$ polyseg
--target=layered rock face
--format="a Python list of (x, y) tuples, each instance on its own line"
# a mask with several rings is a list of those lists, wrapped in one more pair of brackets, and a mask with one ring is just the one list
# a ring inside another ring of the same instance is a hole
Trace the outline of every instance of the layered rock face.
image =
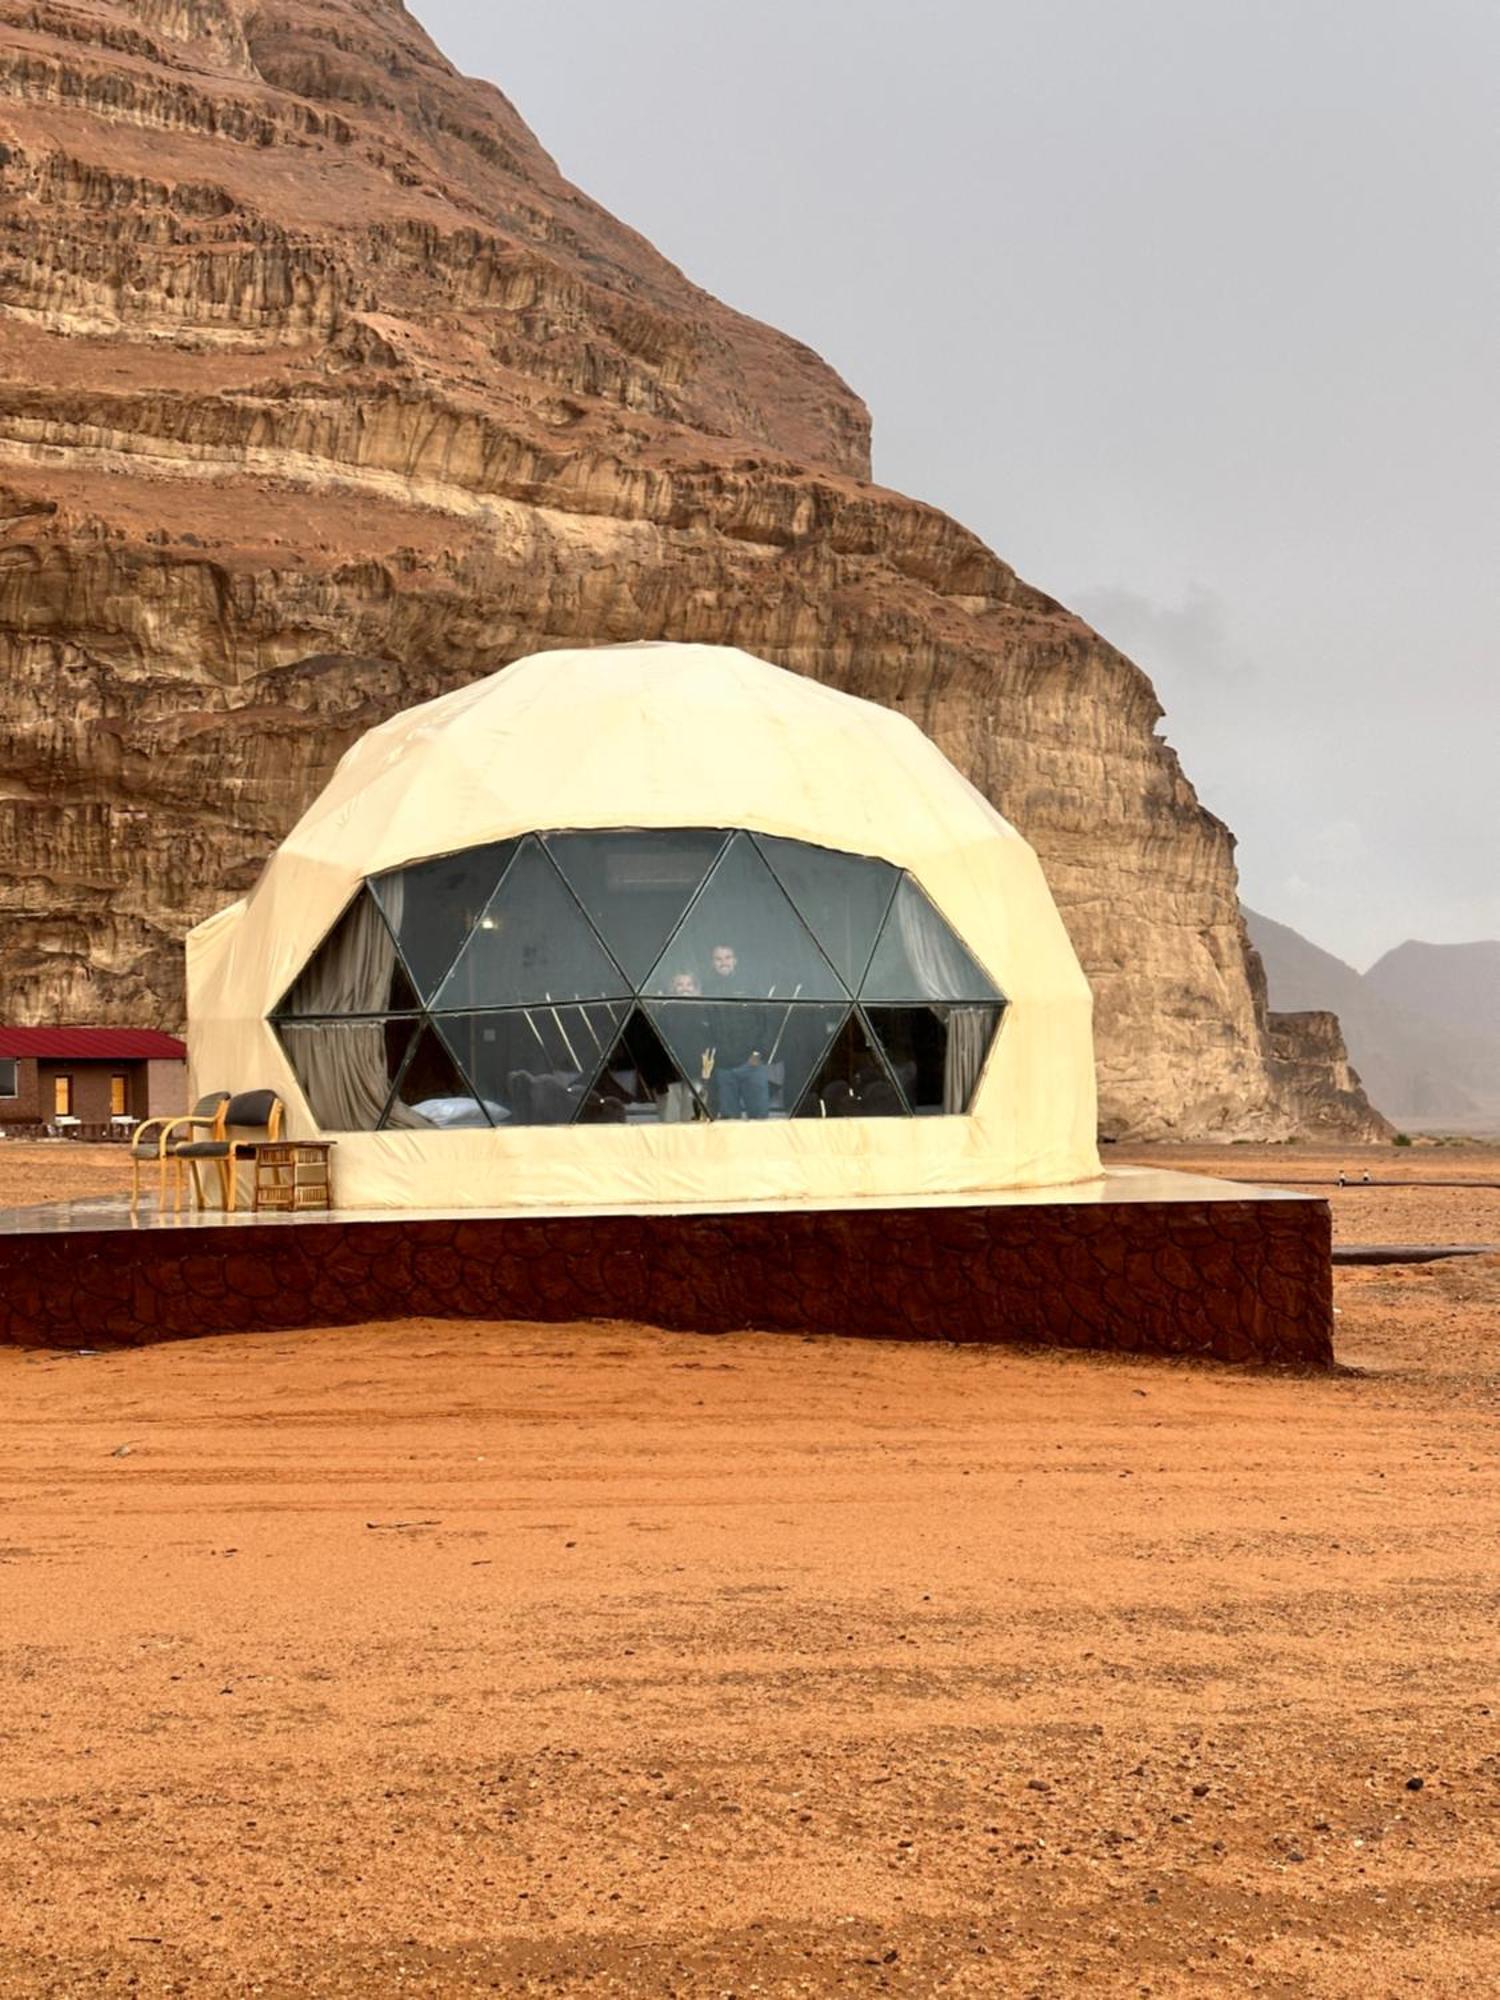
[(539, 647), (648, 637), (731, 643), (909, 713), (1036, 844), (1095, 990), (1104, 1128), (1116, 1134), (1283, 1137), (1304, 1115), (1279, 1082), (1238, 908), (1231, 836), (1202, 807), (1155, 728), (1161, 709), (1139, 671), (947, 517), (868, 483), (868, 416), (857, 398), (806, 348), (721, 306), (565, 181), (500, 93), (458, 77), (395, 0), (0, 0), (0, 1011), (10, 1018), (178, 1023), (182, 1009), (180, 940), (187, 927), (244, 889), (352, 740), (383, 716)]
[(1269, 1019), (1273, 1072), (1287, 1100), (1300, 1111), (1301, 1127), (1310, 1136), (1343, 1136), (1368, 1124), (1368, 1137), (1393, 1137), (1395, 1128), (1370, 1109), (1359, 1073), (1352, 1067), (1339, 1017), (1328, 1011), (1312, 1010), (1270, 1014)]

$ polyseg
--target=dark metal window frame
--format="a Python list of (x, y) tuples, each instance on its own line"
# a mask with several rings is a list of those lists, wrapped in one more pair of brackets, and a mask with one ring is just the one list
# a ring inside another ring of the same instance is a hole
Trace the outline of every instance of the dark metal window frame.
[[(454, 1073), (482, 1111), (486, 1103), (441, 1023), (468, 1017), (511, 1016), (552, 1006), (562, 1009), (611, 1006), (623, 1010), (616, 1035), (589, 1072), (580, 1070), (573, 1126), (598, 1091), (637, 1009), (651, 1020), (650, 1003), (670, 1002), (671, 996), (650, 991), (650, 979), (668, 959), (741, 835), (752, 844), (791, 916), (837, 984), (843, 999), (776, 1002), (740, 998), (709, 1001), (715, 1008), (776, 1006), (824, 1011), (840, 1004), (847, 1010), (795, 1101), (783, 1104), (777, 1122), (801, 1118), (850, 1019), (855, 1019), (887, 1082), (908, 1117), (967, 1117), (982, 1087), (1009, 1014), (1009, 1002), (976, 953), (908, 870), (874, 857), (781, 836), (758, 835), (754, 828), (618, 828), (548, 828), (519, 835), (484, 904), (487, 913), (528, 849), (544, 855), (555, 880), (621, 980), (620, 993), (597, 999), (438, 1007), (437, 1003), (477, 931), (477, 923), (460, 939), (452, 959), (429, 984), (432, 997), (417, 1009), (383, 1009), (335, 1015), (291, 1013), (287, 1007), (304, 975), (363, 898), (369, 898), (391, 946), (394, 962), (420, 999), (423, 986), (407, 959), (379, 894), (380, 883), (470, 850), (447, 850), (362, 881), (267, 1019), (275, 1030), (413, 1021), (416, 1028), (391, 1083), (377, 1130), (385, 1130), (429, 1028), (453, 1066)], [(721, 835), (713, 856), (642, 982), (633, 981), (549, 847), (550, 841), (572, 835), (669, 836), (674, 833)], [(947, 1007), (992, 1008), (996, 1018), (967, 1101), (961, 1111), (921, 1111), (912, 1102), (868, 1010), (910, 1010)], [(772, 839), (852, 861), (865, 861), (891, 870), (891, 880), (857, 981), (846, 980), (788, 890), (764, 842)], [(990, 986), (991, 999), (926, 998), (902, 1002), (862, 996), (904, 883), (909, 883)], [(697, 1078), (683, 1076), (707, 1122), (715, 1117)]]

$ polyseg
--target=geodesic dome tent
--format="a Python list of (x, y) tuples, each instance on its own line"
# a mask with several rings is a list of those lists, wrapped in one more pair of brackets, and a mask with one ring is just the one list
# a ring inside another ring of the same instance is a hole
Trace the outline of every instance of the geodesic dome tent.
[(537, 655), (370, 731), (273, 858), (252, 895), (189, 938), (189, 1052), (198, 1089), (275, 1086), (287, 1101), (292, 1135), (337, 1137), (337, 1191), (342, 1207), (592, 1207), (811, 1198), (834, 1201), (1067, 1183), (1098, 1173), (1089, 993), (1032, 851), (909, 721), (730, 649), (658, 644)]

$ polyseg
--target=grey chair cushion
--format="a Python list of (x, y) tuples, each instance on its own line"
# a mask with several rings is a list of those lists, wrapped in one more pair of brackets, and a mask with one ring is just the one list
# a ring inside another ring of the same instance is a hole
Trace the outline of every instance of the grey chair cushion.
[(278, 1101), (274, 1090), (264, 1089), (236, 1094), (230, 1099), (226, 1124), (240, 1128), (265, 1128), (269, 1125), (273, 1110)]
[(180, 1159), (213, 1159), (228, 1157), (231, 1145), (226, 1141), (203, 1140), (171, 1145), (170, 1156)]

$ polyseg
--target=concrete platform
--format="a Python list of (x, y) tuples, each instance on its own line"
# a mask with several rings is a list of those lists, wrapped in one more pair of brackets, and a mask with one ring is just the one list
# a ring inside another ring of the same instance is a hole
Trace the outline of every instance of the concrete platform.
[(1043, 1344), (1317, 1366), (1332, 1362), (1331, 1225), (1327, 1202), (1195, 1175), (1123, 1167), (1072, 1188), (880, 1201), (578, 1211), (349, 1212), (287, 1216), (174, 1213), (109, 1197), (0, 1212), (0, 1342), (49, 1347), (95, 1346), (408, 1317), (634, 1321), (707, 1334), (743, 1329), (855, 1336)]

